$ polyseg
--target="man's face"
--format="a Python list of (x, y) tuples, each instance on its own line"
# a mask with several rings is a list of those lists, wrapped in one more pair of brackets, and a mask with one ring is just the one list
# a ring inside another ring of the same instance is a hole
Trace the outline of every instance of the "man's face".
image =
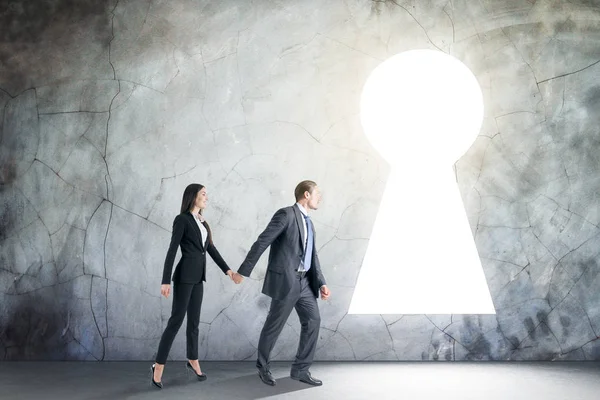
[(309, 209), (313, 210), (317, 210), (320, 202), (321, 200), (321, 194), (320, 190), (318, 186), (314, 186), (312, 193), (307, 192), (304, 194), (308, 196), (308, 205)]

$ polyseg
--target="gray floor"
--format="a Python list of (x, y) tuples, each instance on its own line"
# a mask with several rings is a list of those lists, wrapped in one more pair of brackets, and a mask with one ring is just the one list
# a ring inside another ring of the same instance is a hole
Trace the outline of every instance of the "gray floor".
[(188, 379), (183, 362), (169, 362), (163, 377), (164, 389), (156, 390), (151, 386), (149, 372), (150, 362), (2, 362), (0, 366), (0, 399), (7, 399), (242, 399), (309, 399), (313, 400), (388, 399), (459, 399), (556, 400), (600, 399), (600, 363), (584, 362), (540, 363), (497, 363), (371, 362), (315, 363), (311, 369), (314, 376), (324, 381), (323, 387), (312, 387), (289, 378), (289, 363), (275, 363), (271, 369), (278, 383), (276, 387), (265, 386), (257, 376), (253, 362), (202, 362), (203, 371), (209, 376), (205, 382)]

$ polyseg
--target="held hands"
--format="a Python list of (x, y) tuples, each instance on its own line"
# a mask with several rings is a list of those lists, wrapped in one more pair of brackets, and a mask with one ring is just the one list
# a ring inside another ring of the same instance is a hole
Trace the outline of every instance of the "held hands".
[(162, 284), (161, 287), (161, 295), (165, 297), (165, 298), (169, 298), (168, 297), (170, 293), (170, 284)]
[(329, 298), (330, 294), (330, 292), (326, 285), (322, 285), (320, 289), (321, 297), (322, 300), (326, 300)]
[(232, 278), (233, 280), (236, 284), (240, 284), (243, 281), (244, 277), (240, 274), (236, 272), (233, 276)]
[(244, 277), (240, 274), (231, 270), (229, 270), (228, 272), (227, 270), (227, 274), (236, 284), (240, 284), (242, 281)]

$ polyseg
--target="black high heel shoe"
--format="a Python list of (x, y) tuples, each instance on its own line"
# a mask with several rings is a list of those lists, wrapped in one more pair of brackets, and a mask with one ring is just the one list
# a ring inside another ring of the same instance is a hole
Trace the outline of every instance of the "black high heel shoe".
[(151, 367), (151, 376), (152, 384), (158, 388), (158, 389), (162, 389), (163, 387), (162, 382), (158, 382), (154, 381), (154, 377), (155, 365), (154, 363)]
[(186, 364), (186, 369), (189, 373), (190, 369), (196, 376), (199, 381), (205, 381), (207, 378), (206, 374), (203, 373), (198, 375), (192, 366), (189, 361)]

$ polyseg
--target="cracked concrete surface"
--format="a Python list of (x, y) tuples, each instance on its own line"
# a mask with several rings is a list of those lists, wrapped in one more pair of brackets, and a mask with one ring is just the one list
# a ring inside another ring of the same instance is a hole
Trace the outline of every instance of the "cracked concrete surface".
[[(600, 6), (589, 2), (557, 1), (378, 1), (280, 2), (113, 0), (105, 2), (50, 0), (42, 7), (10, 7), (0, 10), (0, 360), (133, 360), (153, 358), (172, 303), (159, 296), (161, 268), (183, 189), (191, 181), (207, 185), (211, 205), (206, 212), (219, 250), (234, 270), (276, 209), (291, 203), (294, 183), (307, 177), (318, 181), (324, 192), (324, 203), (314, 217), (322, 266), (333, 294), (330, 301), (320, 302), (322, 326), (316, 359), (326, 360), (599, 360), (600, 209), (597, 148), (600, 144)], [(384, 58), (414, 48), (436, 49), (457, 56), (475, 73), (484, 92), (485, 118), (479, 137), (455, 166), (456, 176), (496, 310), (497, 315), (347, 315), (347, 311), (390, 168), (364, 138), (359, 118), (359, 96), (366, 77)], [(200, 328), (200, 358), (219, 360), (252, 360), (270, 301), (260, 293), (267, 256), (262, 258), (252, 276), (236, 287), (209, 261)], [(294, 355), (301, 326), (293, 313), (273, 351), (275, 360), (290, 360)], [(171, 359), (185, 359), (184, 329), (174, 342)]]

